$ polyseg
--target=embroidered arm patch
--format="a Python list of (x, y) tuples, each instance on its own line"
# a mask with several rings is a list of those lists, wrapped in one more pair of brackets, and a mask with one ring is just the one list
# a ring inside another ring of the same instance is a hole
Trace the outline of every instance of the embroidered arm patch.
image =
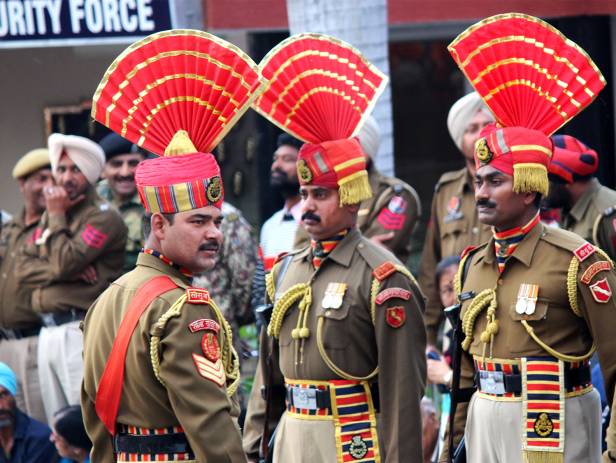
[(103, 247), (108, 237), (108, 235), (103, 232), (98, 230), (90, 224), (86, 224), (86, 225), (81, 235), (82, 239), (88, 247), (99, 249)]
[(405, 300), (409, 300), (411, 296), (411, 292), (403, 288), (395, 287), (391, 287), (393, 288), (388, 288), (378, 293), (375, 299), (375, 304), (380, 305), (389, 300), (395, 298), (397, 298)]
[(391, 275), (396, 271), (395, 265), (392, 262), (388, 261), (382, 264), (373, 270), (373, 276), (380, 282), (384, 280)]
[(220, 358), (214, 362), (213, 362), (202, 356), (193, 353), (192, 357), (198, 373), (204, 378), (210, 380), (220, 387), (224, 386), (226, 379), (226, 377), (222, 362)]
[(589, 242), (585, 242), (585, 243), (573, 251), (573, 252), (580, 262), (582, 262), (590, 256), (596, 252), (596, 250), (594, 246), (590, 243)]
[(196, 288), (187, 288), (186, 291), (187, 298), (187, 302), (193, 304), (210, 304), (210, 296), (208, 291), (204, 289)]

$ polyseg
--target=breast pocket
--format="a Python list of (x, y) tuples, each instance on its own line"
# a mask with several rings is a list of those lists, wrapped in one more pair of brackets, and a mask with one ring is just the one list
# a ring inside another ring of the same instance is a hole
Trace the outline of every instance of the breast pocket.
[(528, 333), (522, 323), (522, 320), (526, 320), (540, 338), (542, 337), (542, 331), (545, 325), (544, 321), (547, 319), (550, 302), (541, 298), (536, 301), (534, 312), (530, 314), (519, 314), (516, 310), (517, 301), (511, 304), (508, 311), (508, 317), (512, 320), (511, 327), (507, 326), (507, 345), (512, 353), (526, 353), (536, 350), (537, 345)]
[(441, 256), (448, 256), (458, 254), (460, 250), (467, 246), (468, 243), (463, 245), (460, 242), (463, 237), (467, 234), (468, 225), (464, 220), (461, 219), (455, 220), (443, 224), (441, 228)]
[(327, 349), (346, 349), (350, 343), (349, 328), (349, 314), (352, 308), (353, 304), (351, 297), (347, 296), (339, 308), (324, 308), (320, 303), (318, 309), (318, 316), (322, 324), (322, 334), (323, 346)]

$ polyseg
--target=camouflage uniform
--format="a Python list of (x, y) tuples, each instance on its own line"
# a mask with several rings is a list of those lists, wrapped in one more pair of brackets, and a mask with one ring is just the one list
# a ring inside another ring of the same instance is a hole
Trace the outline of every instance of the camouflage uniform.
[(125, 258), (123, 269), (124, 272), (132, 270), (135, 266), (138, 254), (144, 243), (142, 228), (142, 222), (144, 214), (144, 209), (141, 203), (137, 192), (130, 200), (122, 202), (117, 201), (112, 192), (107, 180), (103, 179), (97, 185), (97, 193), (104, 199), (117, 208), (125, 223), (128, 229)]

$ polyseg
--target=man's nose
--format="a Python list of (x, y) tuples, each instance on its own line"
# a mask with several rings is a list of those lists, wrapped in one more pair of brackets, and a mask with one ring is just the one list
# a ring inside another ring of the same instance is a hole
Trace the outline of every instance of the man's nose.
[(128, 164), (129, 163), (124, 162), (126, 163), (122, 163), (121, 167), (119, 172), (120, 176), (125, 177), (131, 176), (131, 170)]

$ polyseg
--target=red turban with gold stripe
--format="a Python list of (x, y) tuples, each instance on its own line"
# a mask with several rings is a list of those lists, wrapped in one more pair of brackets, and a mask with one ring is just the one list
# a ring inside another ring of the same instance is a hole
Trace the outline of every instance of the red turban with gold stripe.
[(582, 49), (544, 21), (526, 14), (508, 13), (490, 17), (471, 26), (457, 37), (448, 48), (457, 64), (495, 115), (497, 125), (485, 128), (475, 147), (475, 162), (478, 167), (489, 164), (514, 177), (513, 189), (517, 192), (538, 192), (545, 195), (548, 191), (548, 168), (552, 154), (551, 134), (590, 104), (605, 85), (605, 80), (592, 60)]
[(135, 177), (141, 200), (148, 212), (174, 213), (209, 206), (221, 207), (224, 192), (220, 169), (213, 155), (209, 153), (220, 141), (249, 107), (260, 88), (262, 81), (256, 64), (237, 47), (208, 33), (192, 30), (170, 30), (151, 35), (129, 46), (109, 67), (95, 93), (92, 114), (94, 118), (125, 138), (161, 157), (144, 161), (138, 166)]
[(268, 80), (264, 91), (255, 101), (253, 107), (266, 118), (293, 136), (305, 142), (299, 153), (297, 167), (300, 184), (321, 186), (339, 190), (341, 204), (355, 204), (372, 196), (367, 174), (365, 155), (356, 136), (387, 83), (387, 77), (368, 61), (352, 46), (330, 36), (306, 33), (293, 36), (277, 45), (259, 64), (264, 78)]

